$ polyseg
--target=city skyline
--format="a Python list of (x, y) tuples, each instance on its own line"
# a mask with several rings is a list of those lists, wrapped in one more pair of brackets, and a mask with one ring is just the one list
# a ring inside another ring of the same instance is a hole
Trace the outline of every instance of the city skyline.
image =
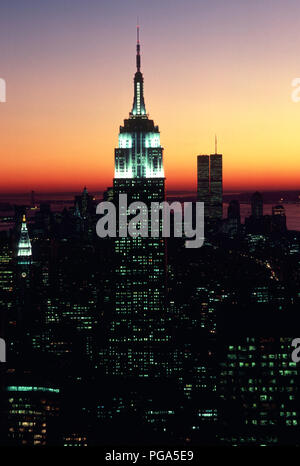
[[(118, 1), (114, 8), (103, 3), (90, 2), (88, 18), (81, 2), (72, 2), (72, 9), (60, 7), (58, 1), (39, 9), (35, 0), (18, 7), (24, 8), (23, 15), (7, 3), (2, 6), (1, 21), (5, 22), (0, 38), (3, 48), (1, 77), (7, 81), (7, 102), (0, 107), (0, 123), (2, 127), (2, 151), (4, 158), (2, 169), (1, 192), (42, 191), (80, 191), (85, 184), (91, 191), (102, 191), (110, 184), (113, 177), (113, 161), (111, 147), (115, 146), (120, 114), (126, 116), (131, 92), (136, 14), (141, 18), (141, 40), (143, 48), (143, 69), (147, 77), (145, 85), (147, 109), (152, 117), (161, 122), (167, 190), (196, 190), (196, 156), (200, 153), (212, 153), (216, 132), (220, 150), (224, 155), (224, 190), (255, 190), (298, 189), (298, 184), (300, 137), (297, 131), (300, 106), (291, 100), (291, 81), (298, 73), (296, 45), (299, 34), (296, 19), (300, 7), (292, 0), (286, 5), (270, 3), (240, 5), (235, 0), (225, 4), (215, 1), (209, 6), (190, 0), (186, 9), (179, 1), (172, 2), (172, 8), (156, 3), (156, 16), (145, 3), (130, 2), (125, 5)], [(35, 38), (42, 30), (42, 45), (34, 46)], [(19, 32), (12, 37), (6, 25)], [(231, 13), (239, 20), (232, 22)]]
[(37, 0), (20, 0), (0, 6), (0, 44), (4, 25), (5, 41), (0, 81), (8, 83), (7, 101), (0, 104), (2, 154), (0, 195), (0, 447), (95, 447), (104, 461), (185, 460), (199, 462), (202, 447), (300, 445), (300, 340), (298, 332), (300, 296), (300, 191), (298, 185), (300, 138), (297, 125), (295, 92), (285, 84), (298, 86), (297, 65), (292, 49), (299, 34), (296, 19), (300, 9), (295, 1), (259, 0), (245, 2), (217, 0), (157, 1), (54, 0), (45, 6)]

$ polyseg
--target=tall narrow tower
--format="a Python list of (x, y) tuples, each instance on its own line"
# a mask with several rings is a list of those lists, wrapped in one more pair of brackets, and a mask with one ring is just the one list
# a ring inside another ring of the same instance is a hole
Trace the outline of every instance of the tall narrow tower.
[(210, 155), (197, 155), (197, 197), (198, 201), (204, 202), (205, 215), (206, 219), (210, 219), (214, 221), (222, 219), (223, 201), (223, 197), (222, 154), (217, 154), (217, 139), (215, 136), (215, 153)]
[(206, 220), (209, 216), (210, 212), (210, 185), (209, 164), (210, 166), (209, 159), (209, 155), (198, 155), (197, 158), (197, 200), (200, 202), (204, 202), (204, 211)]
[[(150, 221), (149, 223), (149, 237), (116, 237), (115, 242), (115, 256), (114, 299), (109, 337), (109, 365), (111, 374), (140, 377), (159, 377), (164, 366), (161, 355), (162, 344), (168, 340), (165, 327), (166, 259), (164, 238), (150, 237)], [(165, 183), (163, 165), (163, 149), (160, 144), (160, 130), (147, 116), (144, 98), (144, 80), (141, 71), (141, 62), (139, 32), (139, 26), (137, 32), (136, 61), (136, 72), (134, 78), (134, 96), (132, 109), (119, 132), (119, 147), (115, 149), (115, 172), (113, 192), (115, 203), (118, 207), (119, 195), (126, 194), (128, 204), (135, 201), (143, 201), (148, 207), (153, 201), (162, 202), (165, 197)], [(126, 216), (126, 212), (119, 212), (119, 216)], [(157, 228), (161, 229), (161, 222)]]
[(24, 290), (30, 288), (30, 273), (32, 261), (32, 248), (31, 243), (28, 232), (26, 220), (26, 216), (24, 214), (22, 217), (21, 229), (19, 239), (16, 250), (16, 272), (17, 288), (22, 296), (21, 302), (24, 298)]
[[(25, 215), (22, 215), (21, 229), (19, 233), (19, 239), (16, 245), (15, 253), (13, 287), (14, 290), (12, 311), (10, 315), (10, 323), (8, 327), (8, 354), (10, 359), (16, 357), (18, 358), (21, 353), (25, 351), (25, 340), (29, 335), (32, 322), (33, 311), (34, 307), (32, 297), (32, 248), (27, 226)], [(19, 221), (16, 228), (19, 230)]]
[(210, 155), (210, 218), (213, 220), (221, 220), (222, 218), (223, 189), (222, 174), (222, 154), (215, 153)]

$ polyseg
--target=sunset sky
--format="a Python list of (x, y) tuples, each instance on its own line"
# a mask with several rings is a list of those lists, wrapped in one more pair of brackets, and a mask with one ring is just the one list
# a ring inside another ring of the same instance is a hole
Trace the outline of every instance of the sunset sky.
[(90, 191), (101, 190), (113, 183), (114, 149), (117, 145), (119, 127), (131, 109), (133, 97), (133, 78), (135, 67), (136, 17), (140, 18), (141, 34), (142, 70), (145, 80), (145, 103), (150, 116), (160, 128), (167, 188), (193, 190), (196, 186), (196, 155), (214, 152), (214, 134), (218, 135), (218, 151), (223, 153), (224, 190), (271, 189), (300, 189), (300, 103), (294, 103), (291, 98), (293, 78), (300, 76), (300, 0), (50, 0), (0, 0), (0, 76), (7, 82), (7, 103), (0, 103), (0, 191), (60, 191), (81, 190), (85, 184)]

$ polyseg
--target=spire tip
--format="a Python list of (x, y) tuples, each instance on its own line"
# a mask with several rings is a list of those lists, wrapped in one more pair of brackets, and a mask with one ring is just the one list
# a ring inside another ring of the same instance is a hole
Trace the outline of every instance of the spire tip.
[(136, 59), (137, 71), (140, 71), (141, 62), (140, 53), (140, 47), (139, 30), (139, 22), (137, 17), (137, 43), (136, 50), (137, 48)]

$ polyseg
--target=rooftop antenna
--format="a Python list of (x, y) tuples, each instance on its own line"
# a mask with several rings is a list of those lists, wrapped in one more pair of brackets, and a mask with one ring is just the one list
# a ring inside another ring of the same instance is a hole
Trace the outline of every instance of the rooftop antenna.
[(137, 17), (137, 54), (136, 59), (137, 71), (140, 71), (141, 64), (140, 53), (140, 48), (139, 31), (140, 27), (139, 26), (139, 17)]
[(215, 133), (215, 154), (217, 154), (217, 136)]

